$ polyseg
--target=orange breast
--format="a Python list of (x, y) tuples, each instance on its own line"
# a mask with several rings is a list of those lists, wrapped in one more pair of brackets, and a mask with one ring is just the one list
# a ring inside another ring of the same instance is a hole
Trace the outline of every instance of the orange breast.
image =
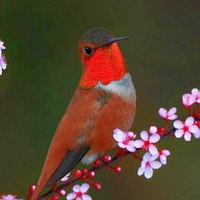
[(109, 101), (103, 108), (97, 117), (95, 123), (94, 130), (93, 130), (91, 138), (90, 137), (91, 148), (87, 154), (86, 153), (86, 157), (90, 157), (93, 153), (97, 152), (101, 155), (105, 153), (107, 150), (111, 149), (116, 145), (116, 141), (113, 138), (113, 130), (117, 128), (118, 128), (124, 131), (128, 131), (131, 127), (132, 126), (135, 114), (135, 108), (136, 110), (135, 102), (132, 102), (128, 103), (123, 101), (120, 97), (113, 95), (112, 94), (109, 100)]

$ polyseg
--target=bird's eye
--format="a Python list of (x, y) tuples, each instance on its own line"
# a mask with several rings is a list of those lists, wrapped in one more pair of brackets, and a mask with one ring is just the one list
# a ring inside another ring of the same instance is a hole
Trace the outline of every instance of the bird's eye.
[(84, 49), (85, 54), (90, 55), (92, 55), (93, 51), (91, 47), (87, 46), (84, 46), (83, 51)]

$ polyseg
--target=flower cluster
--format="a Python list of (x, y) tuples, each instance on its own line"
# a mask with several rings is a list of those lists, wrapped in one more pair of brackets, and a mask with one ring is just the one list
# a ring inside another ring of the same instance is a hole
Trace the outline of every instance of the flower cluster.
[[(77, 170), (74, 172), (74, 176), (70, 178), (70, 174), (68, 174), (64, 177), (59, 182), (52, 186), (52, 187), (48, 194), (47, 192), (45, 197), (52, 195), (53, 190), (55, 195), (51, 196), (51, 200), (57, 200), (58, 198), (57, 193), (61, 196), (66, 196), (66, 200), (91, 200), (92, 198), (87, 193), (91, 185), (96, 189), (100, 189), (101, 185), (97, 182), (93, 182), (91, 179), (95, 177), (95, 171), (105, 167), (108, 169), (112, 169), (116, 172), (121, 172), (121, 166), (111, 166), (110, 164), (116, 160), (130, 154), (135, 158), (141, 161), (140, 166), (137, 172), (139, 176), (144, 175), (148, 179), (152, 177), (155, 169), (158, 169), (167, 164), (167, 158), (170, 154), (170, 151), (164, 148), (158, 150), (157, 144), (160, 140), (169, 136), (174, 136), (175, 138), (179, 138), (183, 137), (186, 141), (190, 141), (192, 137), (196, 138), (200, 138), (200, 90), (194, 88), (191, 92), (183, 95), (182, 100), (183, 105), (188, 111), (188, 115), (185, 119), (177, 120), (178, 117), (177, 112), (177, 108), (174, 107), (168, 110), (164, 108), (160, 108), (158, 112), (161, 118), (163, 118), (165, 122), (165, 126), (159, 128), (155, 126), (150, 126), (149, 131), (143, 130), (140, 133), (140, 138), (138, 139), (136, 138), (136, 134), (130, 131), (125, 132), (119, 129), (115, 129), (113, 133), (113, 137), (116, 141), (119, 147), (118, 152), (116, 156), (112, 157), (108, 155), (100, 157), (95, 161), (90, 169)], [(4, 200), (14, 200), (16, 196), (14, 195), (4, 195), (0, 197)], [(88, 182), (81, 185), (74, 185), (74, 181), (81, 180)], [(29, 196), (30, 198), (35, 189), (34, 185), (30, 187)], [(190, 111), (191, 106), (196, 104), (196, 109), (194, 109), (192, 116), (189, 111)], [(143, 157), (140, 157), (135, 153), (138, 151), (144, 151)], [(70, 194), (63, 188), (68, 186), (73, 190)], [(173, 128), (169, 131), (169, 122), (172, 121)], [(0, 43), (0, 47), (1, 49), (4, 43)]]
[(200, 103), (200, 90), (196, 89), (198, 88), (193, 88), (191, 91), (191, 93), (187, 93), (182, 96), (182, 104), (187, 108), (188, 108), (194, 104), (195, 102), (196, 104)]
[(90, 186), (88, 185), (90, 184), (85, 183), (84, 184), (80, 185), (82, 186), (78, 185), (73, 186), (73, 192), (68, 194), (66, 198), (68, 200), (75, 200), (73, 199), (80, 200), (92, 200), (92, 198), (87, 194), (86, 194)]
[[(197, 139), (200, 138), (200, 121), (195, 119), (199, 119), (200, 117), (200, 106), (199, 108), (200, 100), (200, 90), (196, 88), (191, 89), (191, 93), (187, 93), (182, 96), (182, 103), (184, 106), (188, 111), (188, 117), (184, 120), (178, 120), (174, 121), (173, 125), (176, 129), (175, 133), (175, 137), (178, 138), (185, 137), (183, 138), (187, 141), (190, 141), (192, 136), (193, 136)], [(192, 115), (190, 115), (190, 107), (195, 104), (196, 104), (196, 111), (195, 109)]]
[(194, 135), (194, 137), (198, 139), (199, 137), (200, 139), (200, 130), (196, 124), (195, 126), (195, 121), (193, 117), (191, 116), (190, 116), (184, 121), (177, 120), (174, 122), (174, 126), (177, 130), (176, 129), (175, 134), (176, 138), (178, 138), (185, 137), (183, 138), (187, 141), (190, 141), (191, 140), (191, 136)]
[(183, 138), (187, 141), (191, 141), (192, 134), (196, 139), (200, 138), (200, 121), (194, 118), (200, 119), (200, 111), (199, 107), (200, 99), (200, 91), (196, 88), (192, 89), (191, 94), (184, 94), (182, 97), (182, 103), (188, 110), (193, 104), (197, 103), (197, 112), (192, 115), (194, 116), (189, 116), (184, 120), (176, 120), (178, 116), (176, 115), (177, 110), (176, 106), (172, 108), (168, 111), (164, 108), (160, 108), (158, 112), (160, 116), (164, 119), (166, 123), (165, 128), (163, 127), (159, 128), (159, 129), (155, 126), (151, 126), (149, 129), (149, 134), (146, 130), (141, 131), (140, 135), (141, 139), (133, 140), (136, 138), (136, 134), (129, 132), (124, 132), (115, 128), (113, 136), (118, 143), (119, 148), (125, 149), (132, 153), (138, 150), (143, 150), (146, 152), (141, 159), (141, 164), (138, 170), (138, 174), (139, 176), (143, 174), (148, 179), (152, 177), (154, 169), (159, 169), (162, 165), (166, 165), (167, 161), (167, 158), (170, 154), (169, 150), (164, 149), (160, 150), (157, 149), (156, 144), (162, 137), (170, 135), (168, 131), (168, 123), (170, 120), (173, 121), (174, 130), (173, 135), (177, 138), (185, 137)]
[(118, 142), (118, 146), (121, 148), (124, 148), (131, 152), (135, 152), (136, 150), (134, 145), (134, 141), (132, 140), (137, 136), (132, 132), (124, 132), (119, 129), (115, 129), (114, 132), (113, 136), (116, 141)]
[(6, 62), (6, 58), (3, 54), (2, 51), (7, 48), (4, 46), (4, 41), (3, 43), (0, 39), (0, 75), (2, 75), (2, 71), (6, 69), (7, 65)]
[[(151, 135), (146, 131), (145, 130), (140, 133), (140, 135), (141, 139), (133, 140), (137, 137), (134, 133), (130, 132), (122, 132), (121, 130), (117, 129), (114, 130), (114, 134), (113, 136), (118, 143), (119, 147), (127, 150), (131, 149), (132, 153), (140, 149), (145, 151), (146, 153), (144, 154), (142, 159), (140, 168), (138, 170), (138, 174), (139, 176), (143, 174), (144, 174), (147, 179), (151, 178), (153, 174), (153, 169), (158, 169), (163, 165), (161, 164), (165, 165), (167, 161), (167, 157), (168, 155), (169, 157), (170, 153), (167, 149), (159, 150), (157, 149), (156, 144), (160, 139), (161, 137), (157, 132), (157, 127), (154, 126), (150, 127), (149, 131)], [(128, 137), (129, 135), (134, 137)], [(157, 160), (159, 157), (160, 161)]]

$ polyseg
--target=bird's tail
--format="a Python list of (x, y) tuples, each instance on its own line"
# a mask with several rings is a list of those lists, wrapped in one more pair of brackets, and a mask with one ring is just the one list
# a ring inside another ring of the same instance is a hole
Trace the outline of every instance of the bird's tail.
[[(26, 200), (35, 200), (43, 188), (46, 187), (52, 186), (52, 185), (61, 179), (73, 169), (77, 164), (84, 156), (88, 151), (89, 149), (89, 147), (82, 147), (81, 149), (68, 151), (67, 152), (64, 158), (58, 166), (56, 170), (55, 170), (53, 174), (51, 172), (51, 176), (49, 175), (47, 175), (47, 170), (46, 165), (48, 165), (48, 162), (45, 162), (42, 172), (35, 189), (31, 197), (28, 199)], [(51, 165), (49, 162), (49, 166)]]

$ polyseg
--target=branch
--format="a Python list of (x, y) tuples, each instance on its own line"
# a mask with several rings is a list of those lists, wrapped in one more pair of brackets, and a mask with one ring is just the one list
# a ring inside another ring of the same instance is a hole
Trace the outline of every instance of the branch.
[[(76, 171), (74, 176), (73, 179), (69, 180), (65, 183), (62, 183), (62, 184), (58, 186), (54, 185), (50, 190), (41, 196), (36, 199), (39, 200), (43, 200), (48, 197), (49, 197), (54, 194), (59, 193), (63, 188), (70, 187), (72, 186), (74, 182), (82, 180), (84, 181), (88, 181), (89, 179), (94, 177), (93, 175), (91, 178), (90, 174), (104, 168), (111, 168), (117, 172), (121, 171), (121, 170), (120, 166), (114, 167), (112, 167), (109, 165), (120, 159), (128, 155), (133, 155), (133, 157), (137, 159), (142, 160), (142, 159), (135, 154), (135, 152), (132, 153), (132, 152), (119, 148), (117, 153), (114, 157), (109, 160), (105, 160), (104, 157), (101, 159), (99, 158), (93, 165), (86, 173), (82, 172), (79, 170)], [(163, 132), (164, 128), (162, 127), (160, 128), (161, 132), (161, 139), (164, 139), (170, 136), (174, 136), (175, 132), (177, 129), (173, 127), (172, 129), (166, 132)], [(196, 114), (195, 122), (200, 122), (200, 114), (198, 114), (197, 116)], [(89, 182), (93, 184), (93, 185), (96, 189), (100, 189), (100, 187), (95, 187), (95, 186), (100, 184), (90, 181)], [(142, 150), (142, 148), (137, 148), (136, 151)], [(75, 174), (78, 173), (78, 175)]]

